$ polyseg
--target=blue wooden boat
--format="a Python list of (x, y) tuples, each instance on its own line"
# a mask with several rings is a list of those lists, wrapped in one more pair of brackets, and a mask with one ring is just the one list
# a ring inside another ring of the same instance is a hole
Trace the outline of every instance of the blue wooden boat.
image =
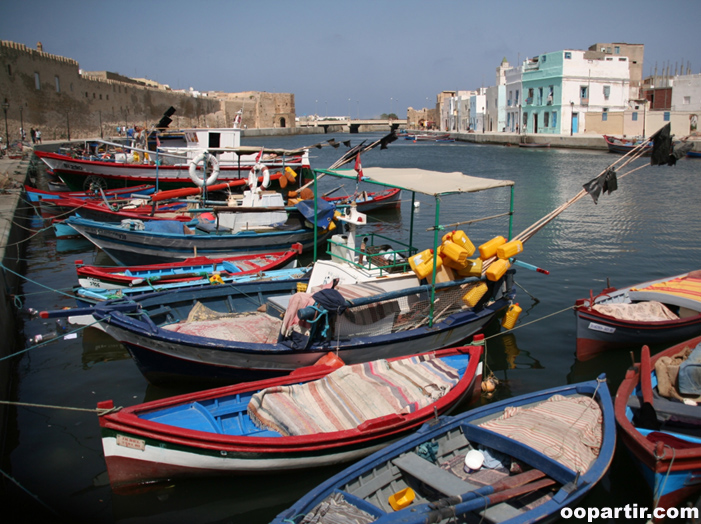
[[(168, 220), (126, 220), (121, 223), (107, 223), (86, 219), (79, 216), (72, 216), (65, 220), (65, 224), (73, 228), (110, 256), (118, 265), (141, 265), (182, 260), (195, 256), (205, 256), (216, 258), (283, 250), (297, 242), (301, 244), (303, 251), (309, 251), (317, 244), (325, 242), (335, 230), (331, 227), (335, 206), (322, 200), (317, 200), (319, 214), (313, 226), (308, 222), (314, 215), (314, 203), (307, 201), (300, 202), (295, 208), (274, 209), (271, 213), (277, 222), (248, 223), (248, 215), (262, 216), (269, 208), (261, 208), (239, 214), (234, 226), (229, 227), (221, 216), (216, 222), (200, 217), (186, 223)], [(238, 209), (232, 208), (232, 214)]]
[(73, 290), (78, 308), (89, 307), (99, 303), (120, 298), (129, 299), (150, 293), (185, 289), (190, 290), (198, 287), (228, 284), (240, 284), (246, 282), (261, 281), (284, 280), (294, 279), (304, 282), (308, 275), (308, 270), (304, 268), (291, 267), (248, 273), (238, 274), (234, 273), (228, 274), (219, 274), (219, 279), (206, 276), (188, 280), (170, 282), (166, 280), (159, 281), (155, 280), (145, 284), (131, 287), (111, 288), (75, 287)]
[(665, 349), (651, 358), (648, 346), (643, 347), (640, 362), (629, 369), (617, 392), (615, 404), (615, 412), (622, 440), (652, 491), (652, 508), (677, 508), (682, 506), (685, 500), (695, 501), (701, 491), (701, 407), (684, 404), (677, 381), (675, 398), (669, 398), (658, 376), (658, 370), (667, 369), (664, 364), (658, 368), (657, 363), (666, 358), (669, 364), (679, 366), (689, 352), (701, 343), (701, 337), (696, 337)]
[(27, 185), (24, 186), (27, 198), (31, 203), (39, 203), (45, 200), (53, 200), (65, 198), (74, 198), (84, 200), (96, 200), (128, 198), (137, 195), (149, 195), (153, 193), (155, 189), (154, 185), (143, 184), (143, 185), (103, 190), (102, 193), (99, 191), (49, 191), (43, 190)]
[(328, 518), (341, 510), (349, 521), (386, 523), (465, 522), (531, 523), (560, 517), (560, 510), (580, 500), (602, 477), (610, 466), (615, 448), (616, 427), (612, 400), (603, 374), (597, 380), (540, 391), (486, 405), (453, 417), (444, 417), (423, 426), (415, 433), (363, 459), (319, 485), (273, 520), (277, 524), (295, 524), (324, 512)]
[[(448, 413), (462, 403), (480, 395), (482, 346), (465, 346), (416, 355), (347, 366), (334, 357), (282, 377), (206, 390), (115, 409), (112, 401), (99, 402), (98, 407), (109, 411), (99, 417), (105, 459), (112, 489), (123, 491), (159, 481), (183, 477), (299, 471), (357, 460), (385, 446), (439, 414)], [(313, 389), (318, 402), (310, 404), (297, 400)]]

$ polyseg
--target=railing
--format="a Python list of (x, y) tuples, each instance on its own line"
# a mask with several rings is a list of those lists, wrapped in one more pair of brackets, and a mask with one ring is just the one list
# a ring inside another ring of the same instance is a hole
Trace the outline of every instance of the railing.
[(527, 97), (525, 100), (526, 105), (531, 105), (533, 102), (533, 97)]
[(589, 104), (589, 99), (587, 98), (581, 98), (580, 101), (580, 105), (583, 106), (588, 106)]

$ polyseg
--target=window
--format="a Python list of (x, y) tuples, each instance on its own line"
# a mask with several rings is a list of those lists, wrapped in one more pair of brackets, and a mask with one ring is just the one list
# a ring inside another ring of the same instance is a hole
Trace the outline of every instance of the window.
[(552, 127), (555, 128), (557, 127), (557, 113), (558, 112), (554, 111), (552, 113)]
[(548, 89), (548, 95), (546, 100), (546, 104), (548, 105), (552, 105), (553, 104), (554, 90), (554, 86), (552, 85), (550, 85)]
[(565, 52), (564, 57), (566, 59), (571, 59), (571, 52)]
[(616, 54), (620, 54), (620, 46), (615, 46), (614, 49), (614, 53)]
[(519, 103), (519, 90), (515, 90), (515, 104), (518, 105)]
[(690, 103), (690, 96), (684, 96), (683, 99), (683, 105), (689, 105)]
[(670, 112), (664, 112), (664, 114), (663, 121), (667, 122), (670, 121)]
[(602, 115), (602, 121), (607, 121), (608, 119), (608, 114), (607, 112), (603, 112)]
[(611, 87), (606, 85), (604, 87), (603, 85), (603, 90), (604, 98), (605, 100), (609, 100)]
[(545, 128), (549, 127), (550, 123), (550, 114), (549, 112), (545, 112), (544, 115), (544, 120), (543, 124)]
[(55, 88), (57, 93), (60, 93), (60, 81), (58, 76), (55, 76)]
[(638, 112), (633, 112), (632, 115), (632, 121), (637, 121), (638, 119)]
[(40, 80), (40, 76), (38, 72), (35, 72), (34, 74), (35, 82), (35, 86), (36, 90), (40, 90), (40, 85), (41, 87)]
[(528, 118), (528, 114), (529, 113), (525, 112), (523, 114), (523, 129), (525, 130), (527, 127)]
[(546, 61), (546, 55), (543, 55), (542, 58), (542, 62), (545, 63)]

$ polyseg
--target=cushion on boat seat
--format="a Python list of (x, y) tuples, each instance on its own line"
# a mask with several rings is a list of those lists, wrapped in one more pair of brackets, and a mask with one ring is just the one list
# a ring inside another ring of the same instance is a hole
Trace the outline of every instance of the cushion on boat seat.
[(678, 386), (679, 392), (683, 395), (701, 395), (701, 342), (690, 353), (686, 360), (680, 364), (678, 375)]
[(678, 319), (678, 317), (662, 303), (655, 301), (644, 301), (646, 302), (628, 303), (596, 304), (591, 308), (604, 315), (612, 317), (621, 320), (648, 322), (665, 321)]
[(602, 424), (603, 416), (597, 401), (587, 397), (565, 397), (561, 395), (554, 395), (546, 401), (531, 407), (508, 407), (499, 418), (480, 424), (481, 427), (511, 438), (542, 453), (574, 471), (585, 472), (596, 459), (602, 444)]
[(248, 406), (249, 417), (260, 427), (266, 427), (286, 436), (331, 432), (356, 428), (366, 421), (389, 415), (415, 412), (445, 395), (460, 379), (455, 369), (432, 355), (423, 355), (390, 362), (383, 360), (343, 366), (321, 379), (303, 384), (270, 387), (254, 395)]
[(240, 342), (273, 344), (278, 341), (280, 327), (282, 321), (264, 313), (250, 313), (248, 314), (241, 314), (235, 317), (224, 317), (211, 320), (205, 320), (165, 325), (163, 329), (183, 334)]

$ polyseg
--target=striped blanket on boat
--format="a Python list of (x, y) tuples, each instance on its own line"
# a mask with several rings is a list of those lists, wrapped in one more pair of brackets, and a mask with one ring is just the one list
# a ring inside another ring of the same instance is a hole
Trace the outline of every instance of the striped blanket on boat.
[(554, 395), (546, 401), (531, 407), (507, 407), (501, 417), (479, 425), (482, 427), (496, 432), (528, 446), (559, 462), (574, 471), (586, 472), (598, 456), (602, 443), (602, 428), (603, 418), (601, 410), (597, 402), (589, 397), (565, 397), (561, 395)]
[(353, 429), (368, 420), (391, 414), (412, 413), (432, 403), (447, 393), (460, 380), (457, 370), (429, 354), (395, 361), (379, 360), (367, 363), (343, 366), (321, 379), (308, 383), (289, 386), (279, 386), (268, 388), (254, 395), (248, 405), (248, 414), (258, 427), (274, 430), (285, 436), (314, 434)]

